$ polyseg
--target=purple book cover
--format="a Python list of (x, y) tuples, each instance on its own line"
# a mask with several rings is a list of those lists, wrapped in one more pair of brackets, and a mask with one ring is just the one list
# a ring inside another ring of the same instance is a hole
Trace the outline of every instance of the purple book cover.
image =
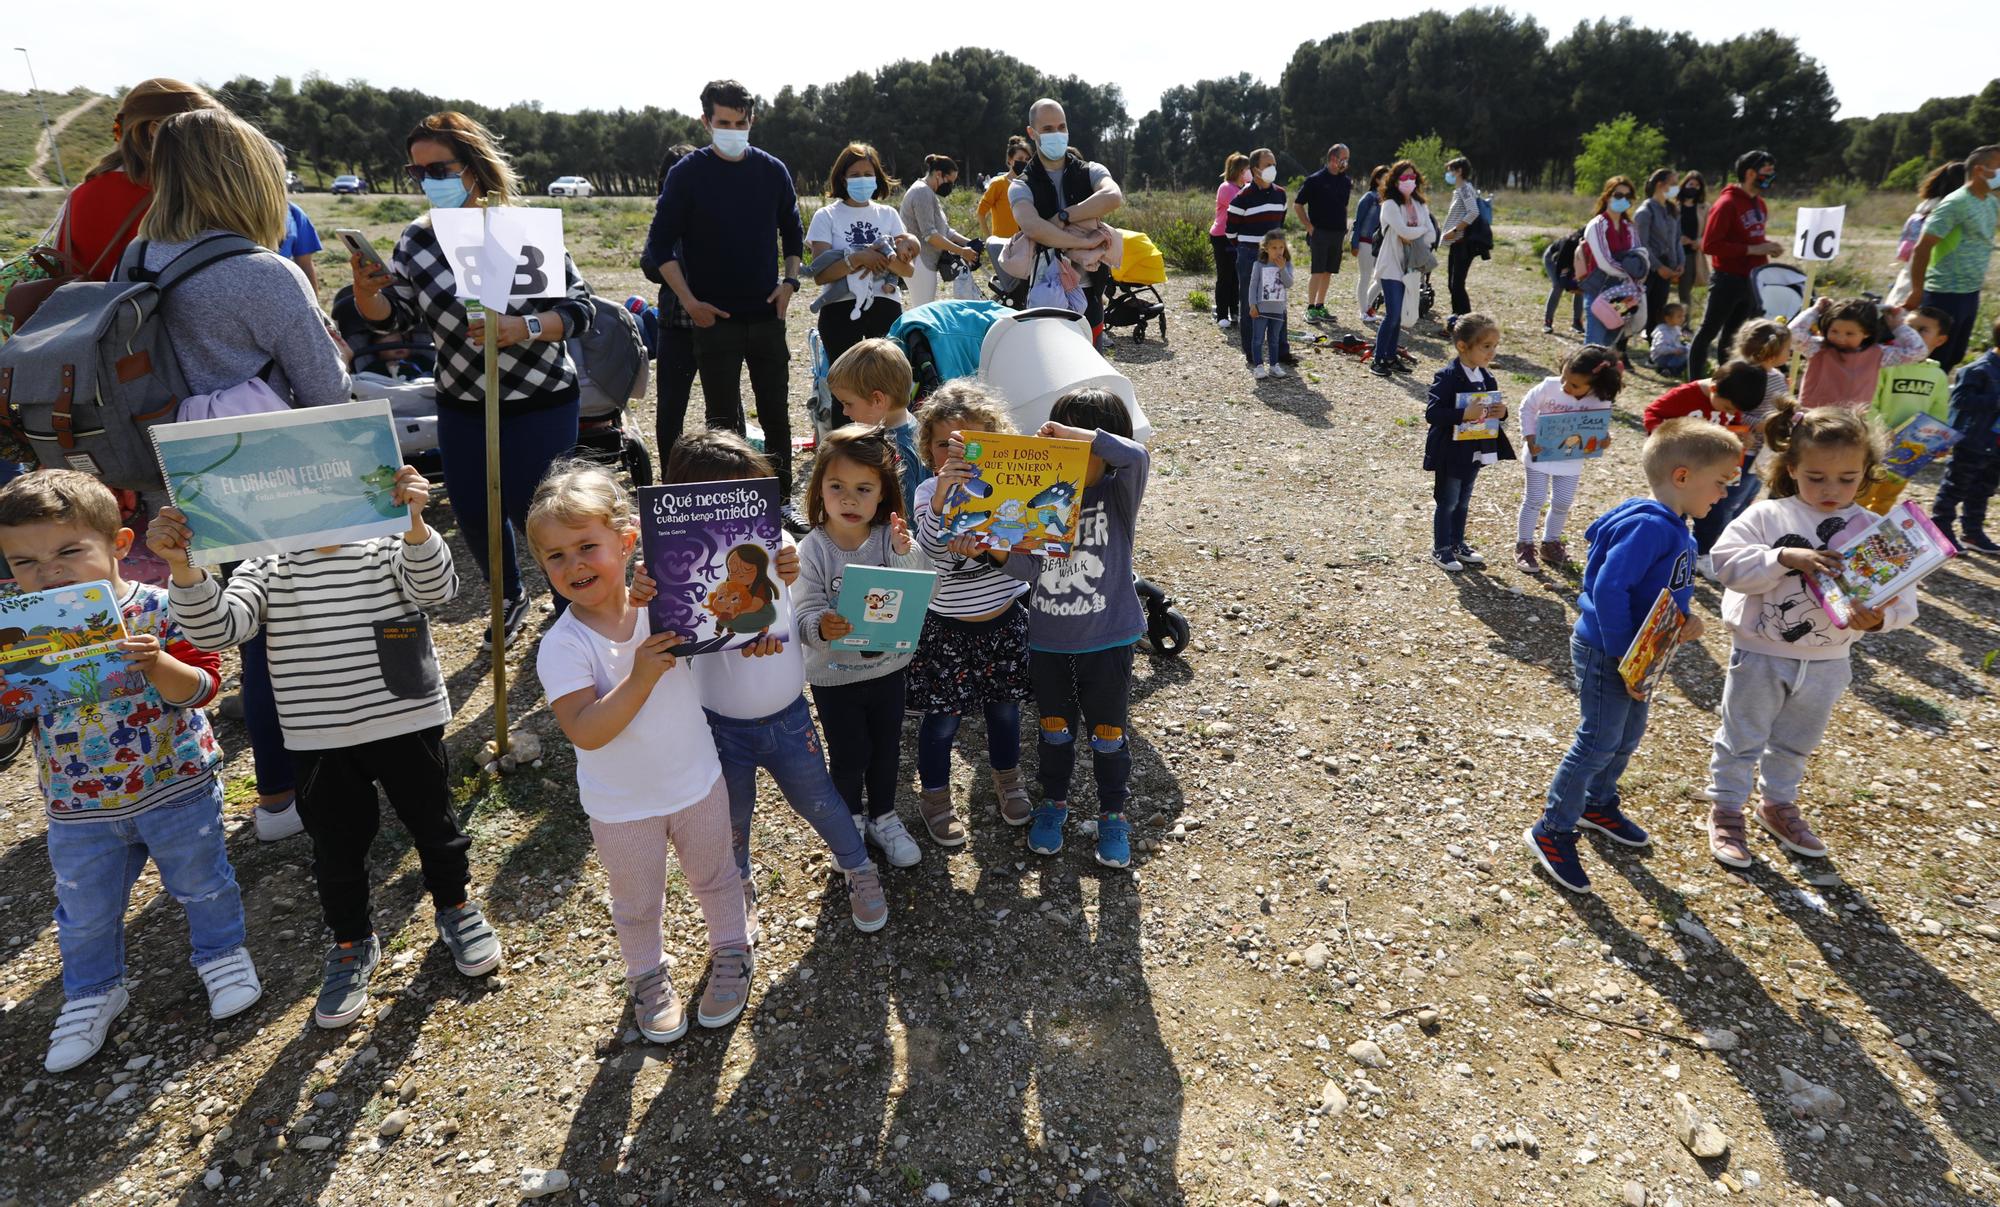
[(785, 643), (792, 638), (792, 605), (776, 574), (775, 561), (783, 540), (776, 478), (642, 487), (638, 490), (642, 550), (646, 568), (659, 587), (649, 608), (652, 631), (681, 633), (685, 643), (674, 652), (684, 656), (738, 648), (767, 635)]

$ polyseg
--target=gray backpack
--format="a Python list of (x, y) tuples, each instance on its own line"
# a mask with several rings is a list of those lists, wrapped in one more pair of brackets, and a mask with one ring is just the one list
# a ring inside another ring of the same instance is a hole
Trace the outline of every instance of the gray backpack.
[(159, 313), (166, 296), (180, 282), (214, 263), (261, 250), (249, 240), (235, 235), (217, 235), (192, 246), (156, 273), (142, 269), (145, 241), (130, 244), (111, 282), (75, 281), (56, 289), (0, 349), (0, 421), (33, 452), (42, 466), (83, 470), (117, 489), (156, 491), (165, 488), (148, 430), (153, 424), (175, 422), (180, 402), (189, 392)]
[(592, 327), (567, 341), (578, 370), (581, 416), (594, 419), (618, 412), (630, 402), (645, 397), (649, 386), (649, 360), (636, 317), (624, 306), (606, 297), (592, 295), (589, 300), (592, 310)]

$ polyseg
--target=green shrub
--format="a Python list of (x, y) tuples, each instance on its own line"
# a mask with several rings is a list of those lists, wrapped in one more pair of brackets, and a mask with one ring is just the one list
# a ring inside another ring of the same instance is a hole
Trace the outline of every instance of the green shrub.
[(1598, 125), (1581, 138), (1582, 149), (1574, 161), (1576, 193), (1590, 196), (1597, 196), (1607, 178), (1622, 175), (1633, 181), (1635, 192), (1643, 192), (1644, 182), (1653, 170), (1667, 164), (1667, 146), (1664, 134), (1652, 126), (1640, 124), (1631, 114), (1621, 114), (1618, 118)]
[(1208, 272), (1213, 268), (1212, 249), (1206, 229), (1185, 219), (1175, 219), (1162, 228), (1149, 232), (1168, 264), (1174, 268), (1190, 272)]
[(385, 224), (406, 224), (421, 215), (424, 211), (412, 201), (399, 196), (390, 196), (375, 202), (370, 210), (373, 221)]
[(1903, 162), (1892, 169), (1882, 182), (1882, 188), (1902, 192), (1913, 192), (1921, 182), (1929, 166), (1927, 156), (1917, 155)]
[(1869, 190), (1858, 180), (1851, 178), (1836, 178), (1822, 183), (1813, 195), (1813, 204), (1818, 207), (1855, 206), (1868, 196)]
[(1205, 313), (1211, 310), (1211, 299), (1205, 291), (1198, 289), (1190, 291), (1187, 300), (1190, 309)]

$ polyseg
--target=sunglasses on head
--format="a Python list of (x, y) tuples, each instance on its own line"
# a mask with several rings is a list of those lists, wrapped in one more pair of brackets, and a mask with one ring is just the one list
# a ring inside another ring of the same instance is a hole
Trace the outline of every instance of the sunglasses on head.
[(462, 173), (463, 167), (457, 160), (447, 160), (424, 165), (412, 163), (405, 166), (404, 172), (412, 181), (420, 181), (427, 178), (431, 180), (441, 181)]

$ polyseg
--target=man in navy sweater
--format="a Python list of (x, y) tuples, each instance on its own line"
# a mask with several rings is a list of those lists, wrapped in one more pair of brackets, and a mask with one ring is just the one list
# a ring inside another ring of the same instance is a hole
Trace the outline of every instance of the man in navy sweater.
[[(786, 313), (797, 288), (803, 241), (795, 183), (785, 163), (749, 143), (755, 99), (737, 80), (709, 82), (701, 94), (703, 118), (712, 144), (684, 157), (668, 172), (648, 237), (645, 257), (654, 263), (694, 324), (694, 355), (709, 415), (734, 414), (736, 431), (743, 433), (740, 377), (746, 363), (766, 447), (787, 501), (792, 486)], [(796, 516), (789, 500), (784, 505), (789, 526)], [(778, 246), (785, 255), (782, 276), (778, 264)]]

